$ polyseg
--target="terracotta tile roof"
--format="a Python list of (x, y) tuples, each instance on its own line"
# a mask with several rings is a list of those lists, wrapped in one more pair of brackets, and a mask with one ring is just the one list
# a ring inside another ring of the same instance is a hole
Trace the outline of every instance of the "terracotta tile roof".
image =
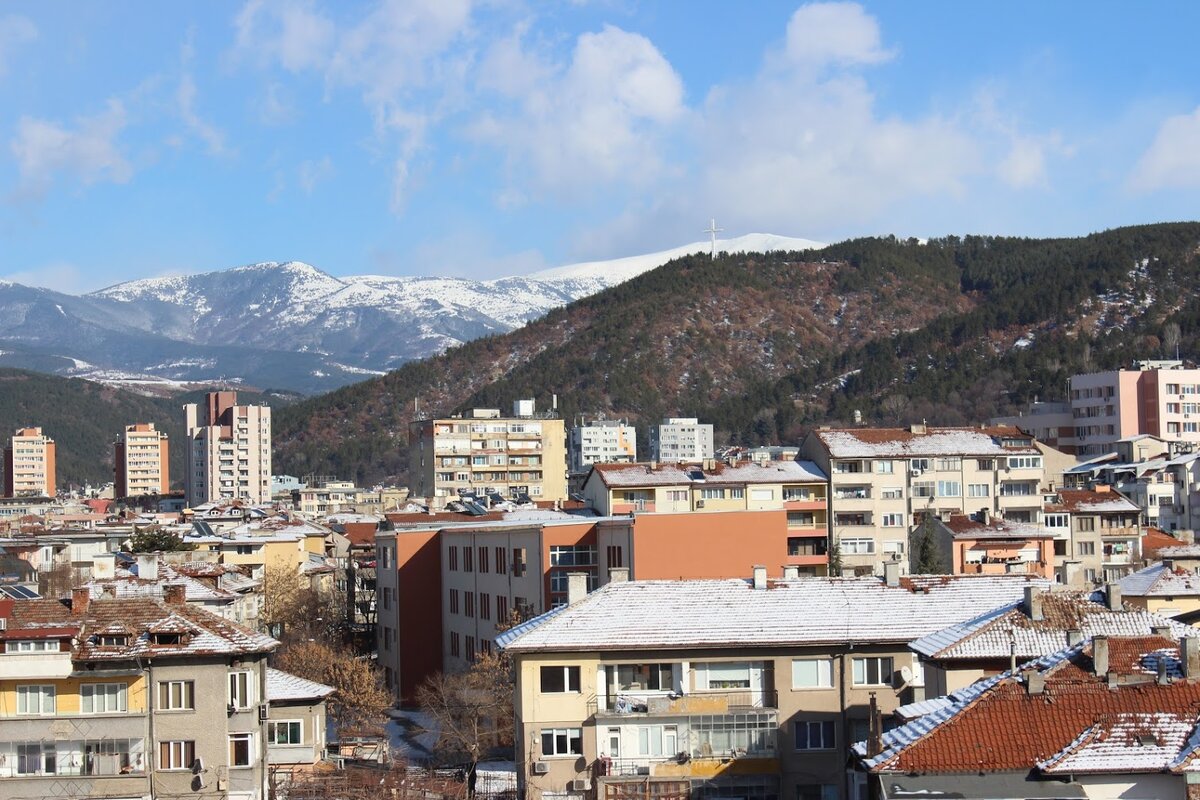
[(1057, 493), (1059, 501), (1055, 506), (1074, 514), (1119, 513), (1140, 513), (1140, 507), (1116, 491), (1110, 490), (1101, 492), (1085, 489), (1060, 489)]
[[(1173, 640), (1153, 636), (1109, 639), (1109, 669), (1127, 676), (1114, 686), (1093, 671), (1091, 644), (1073, 647), (1031, 662), (1015, 674), (1005, 673), (963, 690), (955, 703), (883, 735), (883, 753), (867, 758), (863, 742), (854, 748), (871, 772), (940, 773), (969, 773), (1030, 770), (1044, 764), (1052, 768), (1080, 752), (1097, 771), (1162, 770), (1170, 765), (1158, 743), (1149, 748), (1130, 738), (1133, 731), (1153, 726), (1158, 733), (1155, 741), (1174, 744), (1176, 755), (1188, 737), (1179, 734), (1183, 725), (1194, 727), (1200, 708), (1200, 681), (1177, 679), (1161, 685), (1145, 671), (1165, 656), (1171, 675), (1179, 676), (1178, 651)], [(1096, 765), (1093, 757), (1102, 741), (1113, 766)], [(1038, 673), (1045, 682), (1041, 693), (1031, 691), (1027, 674)]]
[(1017, 657), (1023, 661), (1052, 653), (1068, 645), (1068, 631), (1078, 631), (1082, 640), (1089, 640), (1094, 636), (1149, 636), (1155, 628), (1169, 628), (1171, 637), (1200, 636), (1200, 631), (1162, 616), (1131, 607), (1113, 612), (1096, 599), (1102, 596), (1083, 592), (1047, 592), (1041, 594), (1042, 620), (1032, 620), (1024, 602), (1009, 605), (960, 624), (956, 624), (913, 642), (909, 648), (926, 658), (934, 661), (995, 660), (1008, 658), (1015, 643)]
[[(123, 598), (119, 599), (92, 599), (84, 613), (75, 615), (69, 602), (54, 600), (29, 600), (14, 602), (8, 624), (8, 635), (53, 628), (77, 631), (72, 645), (75, 660), (125, 660), (138, 657), (189, 657), (205, 655), (234, 655), (272, 652), (279, 644), (275, 640), (192, 605), (169, 605), (159, 600), (144, 598)], [(130, 630), (130, 640), (122, 646), (101, 646), (95, 638), (102, 631), (113, 630), (115, 625)], [(180, 633), (182, 640), (175, 643), (156, 642), (154, 633)]]
[(674, 463), (633, 463), (595, 464), (586, 481), (590, 481), (596, 475), (607, 488), (693, 485), (740, 485), (769, 483), (824, 483), (828, 478), (817, 465), (810, 461), (775, 461), (763, 463), (740, 461), (733, 464), (718, 461), (708, 470), (700, 464)]
[(1171, 766), (1195, 729), (1194, 714), (1187, 712), (1128, 712), (1103, 715), (1074, 741), (1054, 756), (1038, 764), (1042, 772), (1051, 775), (1068, 775), (1088, 773), (1139, 772), (1159, 772)]
[[(1155, 527), (1145, 527), (1141, 544), (1143, 555), (1150, 560), (1160, 560), (1165, 557), (1200, 558), (1200, 545), (1188, 545)], [(1171, 548), (1172, 552), (1167, 556), (1162, 555), (1163, 548)]]
[(815, 435), (833, 458), (898, 458), (949, 456), (966, 456), (1039, 455), (1040, 451), (1035, 447), (1007, 447), (1002, 445), (1002, 440), (1009, 437), (1027, 440), (1031, 438), (1014, 426), (990, 426), (979, 428), (960, 427), (954, 428), (925, 427), (925, 433), (914, 433), (910, 428), (884, 428), (838, 429), (816, 431)]
[(974, 539), (1047, 539), (1054, 538), (1054, 533), (1037, 524), (1008, 521), (1001, 519), (994, 519), (985, 524), (966, 515), (952, 514), (948, 520), (942, 521), (943, 525), (955, 534), (955, 538)]

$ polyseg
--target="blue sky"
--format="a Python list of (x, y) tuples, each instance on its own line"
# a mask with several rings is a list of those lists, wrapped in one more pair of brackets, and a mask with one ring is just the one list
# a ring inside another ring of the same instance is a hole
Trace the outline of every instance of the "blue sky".
[(924, 236), (950, 234), (1076, 235), (1119, 225), (1198, 218), (1200, 186), (1200, 49), (1194, 47), (1200, 3), (899, 2), (806, 4), (774, 2), (547, 2), (440, 0), (397, 2), (75, 2), (0, 0), (0, 277), (77, 293), (138, 277), (214, 270), (262, 260), (305, 260), (333, 274), (440, 274), (490, 278), (577, 261), (647, 252), (697, 240), (711, 216), (731, 235), (760, 231), (831, 241), (876, 233)]

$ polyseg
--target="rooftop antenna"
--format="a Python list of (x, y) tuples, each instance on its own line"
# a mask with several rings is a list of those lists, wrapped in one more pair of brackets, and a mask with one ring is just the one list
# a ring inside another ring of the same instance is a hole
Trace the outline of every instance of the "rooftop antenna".
[(710, 227), (702, 232), (710, 234), (711, 240), (711, 258), (715, 260), (715, 256), (717, 251), (717, 233), (724, 231), (716, 226), (715, 218), (710, 220)]

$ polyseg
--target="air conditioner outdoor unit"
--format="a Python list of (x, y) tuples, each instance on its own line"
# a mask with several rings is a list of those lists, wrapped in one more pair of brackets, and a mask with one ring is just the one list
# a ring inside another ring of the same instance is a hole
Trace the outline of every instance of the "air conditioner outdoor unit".
[(549, 773), (549, 764), (544, 761), (535, 761), (533, 764), (533, 773), (537, 775), (544, 775)]
[(258, 708), (258, 720), (261, 722), (267, 721), (269, 717), (269, 706), (266, 704), (260, 704)]
[(591, 780), (583, 779), (570, 780), (567, 785), (568, 791), (589, 791), (591, 788)]
[(918, 476), (922, 474), (922, 470), (914, 467), (910, 469), (910, 476)]
[(699, 500), (695, 503), (697, 508), (701, 508), (705, 507), (705, 501), (703, 500)]
[(205, 771), (204, 761), (202, 757), (196, 757), (191, 766), (191, 770), (193, 774), (199, 774)]

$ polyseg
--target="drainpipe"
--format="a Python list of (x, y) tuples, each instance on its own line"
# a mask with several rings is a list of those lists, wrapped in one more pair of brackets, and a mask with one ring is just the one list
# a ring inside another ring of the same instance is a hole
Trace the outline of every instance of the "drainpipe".
[[(840, 658), (839, 669), (839, 687), (840, 709), (843, 736), (841, 741), (848, 742), (849, 738), (849, 726), (846, 717), (846, 660), (849, 652), (844, 652)], [(843, 770), (842, 778), (843, 783), (842, 792), (842, 797), (850, 798), (850, 770)], [(849, 651), (853, 649), (853, 642), (848, 644)]]

